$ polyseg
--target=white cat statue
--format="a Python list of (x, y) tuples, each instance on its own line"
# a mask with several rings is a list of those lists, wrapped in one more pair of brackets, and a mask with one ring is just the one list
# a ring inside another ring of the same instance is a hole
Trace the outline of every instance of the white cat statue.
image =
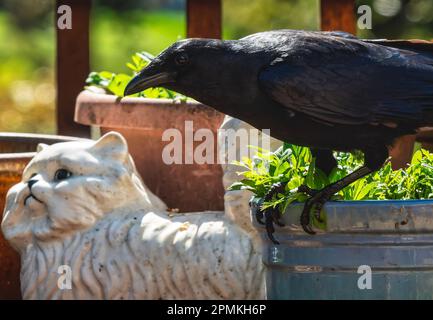
[(5, 237), (21, 255), (21, 289), (23, 299), (264, 299), (264, 274), (260, 251), (250, 235), (221, 212), (207, 212), (184, 214), (167, 213), (165, 204), (148, 190), (137, 173), (128, 151), (126, 142), (120, 134), (112, 132), (105, 135), (97, 141), (85, 141), (60, 143), (50, 146), (41, 145), (36, 155), (24, 170), (22, 182), (11, 188), (8, 194), (1, 228)]

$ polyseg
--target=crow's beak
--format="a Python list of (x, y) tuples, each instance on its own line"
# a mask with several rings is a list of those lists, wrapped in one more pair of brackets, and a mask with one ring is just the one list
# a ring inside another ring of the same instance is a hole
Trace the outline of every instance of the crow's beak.
[(149, 72), (148, 68), (145, 68), (130, 81), (127, 85), (124, 92), (125, 96), (137, 93), (142, 91), (151, 87), (155, 87), (163, 85), (167, 83), (173, 82), (175, 78), (175, 73), (166, 72), (154, 73)]

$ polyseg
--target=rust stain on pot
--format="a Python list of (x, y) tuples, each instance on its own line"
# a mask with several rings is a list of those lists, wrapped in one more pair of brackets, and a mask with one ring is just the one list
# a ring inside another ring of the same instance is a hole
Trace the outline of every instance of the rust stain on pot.
[(96, 117), (95, 113), (91, 110), (90, 110), (88, 115), (90, 120), (92, 123), (96, 123)]

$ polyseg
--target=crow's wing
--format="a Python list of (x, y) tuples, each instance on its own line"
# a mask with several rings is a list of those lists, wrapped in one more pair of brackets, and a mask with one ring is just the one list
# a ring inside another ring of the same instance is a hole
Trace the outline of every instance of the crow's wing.
[(278, 30), (274, 30), (255, 33), (244, 37), (239, 40), (250, 40), (268, 43), (275, 39), (280, 42), (295, 38), (300, 37), (311, 35), (316, 36), (331, 36), (344, 38), (349, 39), (359, 39), (351, 33), (349, 33), (342, 31), (310, 31), (290, 29), (282, 29)]
[(416, 53), (433, 59), (433, 41), (420, 40), (416, 39), (408, 40), (398, 40), (376, 39), (364, 39), (361, 41), (368, 43), (389, 47), (416, 52)]
[[(284, 44), (289, 50), (282, 50), (269, 66), (265, 67), (259, 75), (259, 82), (262, 90), (282, 106), (292, 111), (306, 114), (318, 121), (332, 125), (341, 124), (389, 123), (415, 123), (429, 122), (433, 124), (433, 58), (426, 49), (420, 53), (408, 50), (411, 45), (394, 43), (394, 47), (384, 45), (384, 40), (380, 43), (371, 43), (351, 38), (336, 36), (316, 35), (310, 34), (289, 39), (289, 43)], [(402, 45), (405, 49), (399, 49), (397, 45)]]

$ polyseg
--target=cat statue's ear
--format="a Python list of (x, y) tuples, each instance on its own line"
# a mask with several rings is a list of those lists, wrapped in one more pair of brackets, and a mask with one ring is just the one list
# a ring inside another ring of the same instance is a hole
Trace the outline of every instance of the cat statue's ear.
[(122, 160), (126, 158), (128, 154), (128, 148), (127, 143), (124, 137), (120, 134), (116, 132), (112, 131), (107, 133), (100, 138), (95, 142), (91, 148), (92, 152), (97, 153), (103, 157), (110, 157)]
[(37, 146), (37, 147), (36, 151), (39, 152), (40, 152), (47, 148), (48, 146), (48, 145), (43, 143), (39, 143)]

